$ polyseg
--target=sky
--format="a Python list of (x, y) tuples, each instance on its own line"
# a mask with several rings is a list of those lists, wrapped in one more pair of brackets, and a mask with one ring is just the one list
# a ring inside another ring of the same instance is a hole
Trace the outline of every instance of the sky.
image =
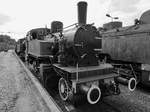
[[(64, 25), (64, 27), (72, 24), (77, 23), (77, 4), (80, 0), (0, 0), (1, 5), (0, 8), (0, 34), (7, 34), (16, 39), (23, 38), (27, 32), (31, 29), (39, 27), (43, 27), (47, 26), (49, 28), (52, 21), (56, 20), (58, 21), (62, 21)], [(106, 18), (106, 14), (109, 14), (114, 17), (119, 17), (119, 21), (122, 21), (124, 26), (132, 25), (134, 23), (134, 19), (138, 18), (139, 19), (142, 13), (145, 11), (150, 9), (150, 0), (82, 0), (83, 1), (87, 1), (88, 5), (87, 14), (87, 23), (95, 23), (95, 26), (98, 27), (102, 26), (103, 24), (111, 21), (111, 19), (107, 17)]]

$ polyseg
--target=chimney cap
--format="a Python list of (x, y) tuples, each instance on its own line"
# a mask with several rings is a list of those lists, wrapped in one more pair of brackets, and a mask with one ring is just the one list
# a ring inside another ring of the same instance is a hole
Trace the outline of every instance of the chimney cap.
[(78, 2), (78, 4), (82, 4), (82, 3), (87, 5), (87, 2), (85, 1), (82, 1)]

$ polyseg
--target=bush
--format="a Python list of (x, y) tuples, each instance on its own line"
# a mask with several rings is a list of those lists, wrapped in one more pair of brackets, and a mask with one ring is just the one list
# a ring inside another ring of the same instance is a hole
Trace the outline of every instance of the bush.
[(0, 35), (0, 51), (3, 51), (11, 49), (15, 49), (16, 42), (15, 39), (11, 39), (11, 37), (7, 35)]

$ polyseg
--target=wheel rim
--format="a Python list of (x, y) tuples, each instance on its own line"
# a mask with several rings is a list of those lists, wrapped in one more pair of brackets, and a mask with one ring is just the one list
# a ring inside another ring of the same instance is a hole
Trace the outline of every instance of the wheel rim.
[(136, 83), (137, 85), (136, 80), (135, 78), (130, 78), (128, 85), (128, 87), (130, 91), (134, 91), (136, 88)]
[[(101, 96), (101, 92), (100, 88), (94, 85), (92, 85), (92, 86), (89, 90), (87, 94), (87, 99), (90, 104), (95, 104), (100, 100)], [(96, 93), (95, 96), (92, 96), (92, 93)]]
[(59, 94), (62, 100), (65, 101), (68, 99), (68, 93), (69, 87), (67, 81), (63, 78), (62, 77), (59, 81), (59, 86), (58, 84), (59, 88), (58, 86), (59, 92)]

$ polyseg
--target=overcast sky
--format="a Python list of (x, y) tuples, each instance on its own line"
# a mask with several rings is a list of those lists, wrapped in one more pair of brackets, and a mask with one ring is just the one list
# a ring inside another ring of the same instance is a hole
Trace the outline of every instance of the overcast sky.
[[(17, 39), (22, 38), (24, 34), (28, 31), (33, 28), (41, 27), (45, 27), (47, 25), (50, 29), (50, 25), (51, 21), (58, 20), (63, 22), (65, 27), (66, 26), (67, 26), (77, 22), (77, 3), (81, 0), (0, 0), (1, 5), (0, 8), (0, 34), (3, 32), (8, 32), (12, 33), (10, 35)], [(94, 22), (97, 27), (102, 26), (102, 24), (111, 21), (109, 17), (104, 16), (108, 13), (113, 16), (118, 16), (120, 21), (123, 21), (123, 26), (131, 25), (134, 23), (134, 19), (136, 18), (140, 18), (141, 14), (145, 11), (149, 9), (150, 9), (150, 0), (83, 0), (88, 2), (87, 19), (87, 23), (92, 23)]]

